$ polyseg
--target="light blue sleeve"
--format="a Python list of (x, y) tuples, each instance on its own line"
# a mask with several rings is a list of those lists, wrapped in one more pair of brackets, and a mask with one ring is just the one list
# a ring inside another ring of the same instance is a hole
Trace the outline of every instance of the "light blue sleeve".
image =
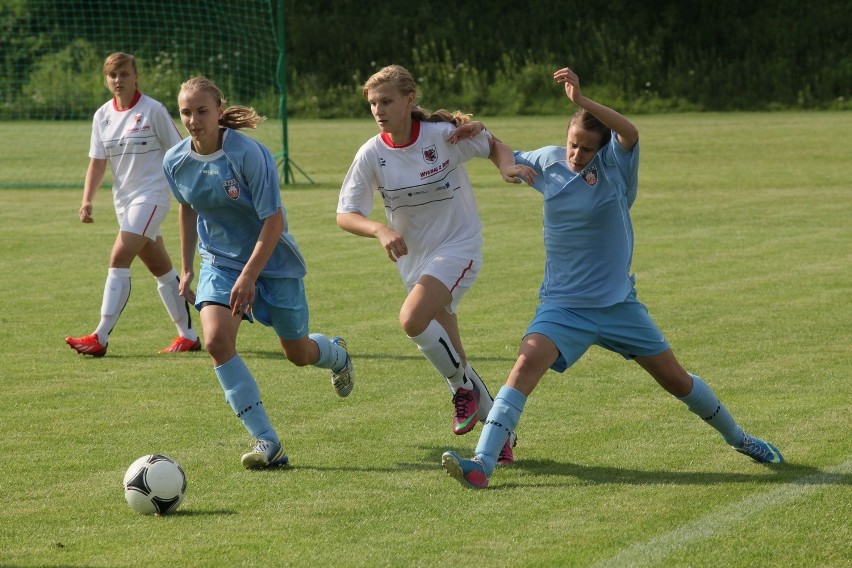
[(537, 175), (534, 182), (531, 187), (544, 195), (547, 180), (544, 172), (547, 166), (556, 160), (554, 156), (560, 154), (564, 156), (564, 148), (552, 146), (548, 146), (532, 151), (515, 151), (514, 154), (516, 164), (529, 166), (534, 169)]
[(241, 171), (252, 197), (252, 201), (260, 219), (265, 219), (274, 214), (279, 208), (283, 209), (280, 192), (279, 177), (276, 165), (270, 151), (260, 143), (245, 136), (245, 150), (241, 164)]
[(638, 189), (639, 145), (638, 140), (631, 150), (625, 149), (617, 139), (617, 133), (613, 130), (610, 145), (612, 149), (611, 158), (614, 164), (624, 179), (626, 186), (626, 196), (629, 208), (631, 207), (637, 197)]

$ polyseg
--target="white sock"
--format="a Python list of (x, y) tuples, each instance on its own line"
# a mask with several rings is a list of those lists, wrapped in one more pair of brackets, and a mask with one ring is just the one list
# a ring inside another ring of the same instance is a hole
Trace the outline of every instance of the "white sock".
[(410, 339), (415, 342), (422, 353), (446, 380), (450, 389), (454, 393), (460, 387), (470, 388), (470, 382), (465, 376), (465, 369), (462, 365), (460, 358), (443, 326), (435, 320), (432, 320), (424, 332)]
[(493, 405), (494, 401), (484, 382), (475, 370), (468, 364), (465, 371), (466, 376), (479, 388), (479, 396), (478, 417), (480, 421), (485, 421)]
[(127, 268), (109, 268), (105, 284), (101, 310), (101, 320), (95, 332), (101, 345), (107, 345), (109, 337), (117, 322), (128, 300), (131, 289), (131, 270)]
[(189, 304), (179, 293), (179, 276), (174, 268), (166, 274), (154, 278), (158, 281), (158, 292), (167, 311), (175, 325), (180, 336), (195, 342), (198, 338), (197, 332), (192, 327), (191, 313)]

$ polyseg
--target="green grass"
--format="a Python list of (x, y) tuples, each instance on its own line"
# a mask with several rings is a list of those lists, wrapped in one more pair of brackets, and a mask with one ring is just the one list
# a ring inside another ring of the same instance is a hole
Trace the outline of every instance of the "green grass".
[[(283, 196), (293, 230), (308, 261), (312, 330), (346, 336), (357, 367), (356, 391), (346, 400), (335, 397), (326, 371), (296, 368), (284, 361), (270, 328), (244, 325), (238, 347), (261, 385), (265, 404), (284, 439), (292, 468), (251, 473), (240, 468), (239, 456), (251, 442), (226, 405), (206, 355), (158, 356), (174, 334), (149, 274), (135, 262), (132, 296), (102, 360), (77, 356), (63, 344), (64, 335), (89, 333), (96, 326), (107, 262), (116, 227), (108, 189), (97, 195), (94, 226), (78, 223), (79, 189), (0, 190), (0, 281), (8, 305), (0, 314), (0, 357), (3, 409), (0, 425), (0, 566), (235, 566), (239, 565), (372, 566), (498, 565), (503, 566), (850, 566), (852, 359), (850, 280), (852, 240), (848, 155), (849, 113), (643, 115), (635, 119), (642, 136), (641, 185), (634, 213), (637, 241), (634, 263), (640, 294), (686, 367), (704, 377), (745, 428), (776, 443), (790, 462), (782, 467), (762, 467), (738, 454), (633, 364), (595, 347), (566, 374), (548, 373), (530, 399), (520, 424), (516, 466), (497, 470), (489, 491), (464, 491), (438, 465), (445, 448), (472, 453), (481, 429), (461, 438), (451, 435), (447, 389), (396, 323), (403, 287), (375, 241), (346, 234), (334, 226), (337, 189), (359, 144), (376, 130), (370, 121), (293, 121), (290, 126), (291, 158), (318, 183), (284, 187)], [(504, 185), (488, 162), (477, 160), (470, 166), (485, 228), (485, 263), (480, 279), (461, 305), (460, 318), (466, 349), (493, 392), (502, 384), (534, 308), (542, 269), (540, 197), (532, 190)], [(17, 167), (85, 172), (88, 123), (6, 123), (0, 143), (2, 179), (11, 179)], [(161, 518), (136, 515), (124, 504), (120, 479), (134, 458), (153, 451), (170, 455), (182, 464), (190, 480), (186, 499), (176, 515)], [(497, 135), (519, 149), (563, 143), (565, 117), (485, 120)], [(168, 249), (179, 258), (175, 207), (165, 227)], [(256, 135), (275, 144), (275, 125), (265, 125)], [(41, 143), (34, 161), (27, 162), (26, 148)]]

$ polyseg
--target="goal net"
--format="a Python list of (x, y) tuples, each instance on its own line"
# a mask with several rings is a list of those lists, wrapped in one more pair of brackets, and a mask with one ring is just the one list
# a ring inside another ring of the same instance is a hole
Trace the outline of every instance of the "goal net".
[[(109, 53), (120, 51), (136, 55), (140, 91), (160, 101), (177, 117), (176, 99), (180, 84), (192, 75), (203, 74), (219, 85), (229, 103), (250, 106), (269, 119), (255, 134), (276, 154), (287, 141), (282, 139), (281, 95), (278, 85), (279, 50), (276, 35), (277, 11), (284, 2), (273, 0), (242, 0), (230, 4), (211, 0), (107, 0), (0, 0), (0, 35), (3, 45), (0, 55), (0, 120), (3, 124), (0, 151), (8, 166), (1, 169), (0, 187), (82, 187), (88, 162), (89, 137), (93, 112), (112, 96), (103, 83), (102, 62)], [(105, 185), (112, 185), (108, 174)]]

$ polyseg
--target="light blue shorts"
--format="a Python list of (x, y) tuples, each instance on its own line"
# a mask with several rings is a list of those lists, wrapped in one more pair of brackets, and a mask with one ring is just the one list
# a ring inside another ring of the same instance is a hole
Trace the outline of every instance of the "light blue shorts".
[(627, 359), (660, 354), (669, 348), (669, 344), (650, 316), (646, 307), (637, 301), (635, 288), (623, 302), (604, 308), (567, 308), (541, 303), (537, 308), (533, 321), (529, 325), (525, 335), (535, 333), (542, 334), (554, 342), (560, 354), (550, 368), (558, 372), (563, 372), (577, 361), (593, 344), (620, 354)]
[[(299, 339), (308, 335), (309, 323), (309, 314), (303, 278), (275, 278), (261, 277), (257, 280), (255, 299), (250, 313), (245, 315), (250, 322), (255, 319), (264, 325), (272, 327), (281, 339)], [(204, 302), (229, 306), (231, 291), (241, 272), (229, 268), (217, 267), (202, 263), (196, 295), (195, 307), (200, 310)]]

